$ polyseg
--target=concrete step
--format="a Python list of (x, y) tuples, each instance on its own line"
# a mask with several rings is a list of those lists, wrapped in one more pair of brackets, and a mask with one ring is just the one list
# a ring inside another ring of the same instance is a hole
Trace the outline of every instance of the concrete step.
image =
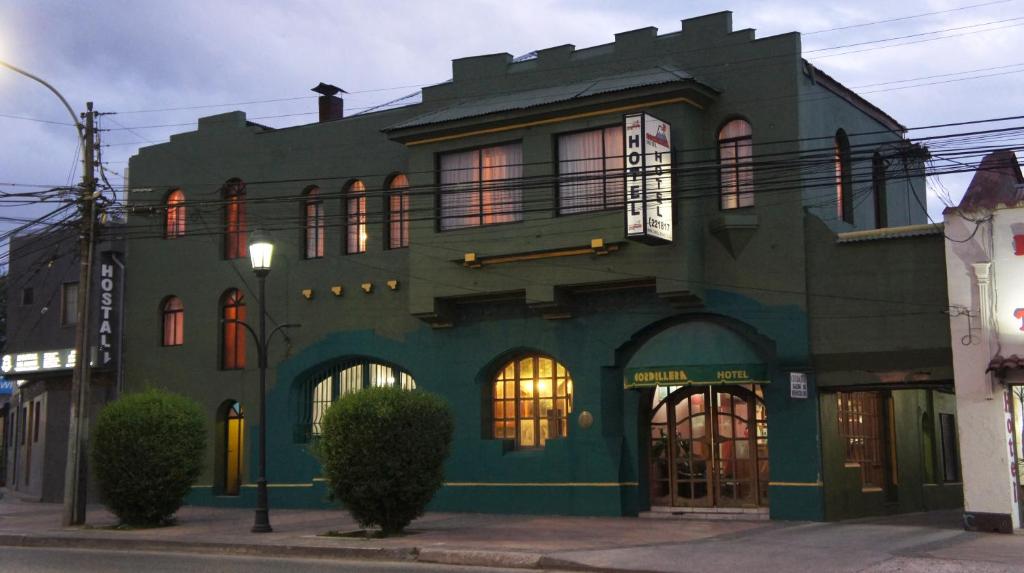
[(769, 511), (767, 507), (747, 508), (730, 508), (726, 507), (714, 508), (699, 508), (655, 506), (649, 511), (639, 513), (639, 517), (653, 519), (702, 520), (758, 521), (765, 521), (769, 519)]

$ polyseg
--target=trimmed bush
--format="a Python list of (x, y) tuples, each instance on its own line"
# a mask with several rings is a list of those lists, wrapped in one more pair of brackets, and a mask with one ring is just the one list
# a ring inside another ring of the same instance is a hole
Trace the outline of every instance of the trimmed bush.
[(324, 471), (334, 497), (342, 502), (354, 518), (364, 527), (379, 526), (383, 535), (399, 533), (414, 519), (422, 515), (427, 504), (443, 483), (443, 463), (448, 454), (453, 432), (453, 417), (446, 402), (438, 396), (420, 391), (405, 391), (394, 388), (372, 388), (341, 397), (324, 415), (319, 450)]
[(99, 414), (92, 442), (92, 465), (103, 502), (124, 524), (142, 526), (166, 524), (182, 504), (184, 497), (200, 473), (202, 458), (207, 444), (203, 417), (199, 404), (182, 396), (158, 390), (147, 391), (127, 395), (107, 405)]

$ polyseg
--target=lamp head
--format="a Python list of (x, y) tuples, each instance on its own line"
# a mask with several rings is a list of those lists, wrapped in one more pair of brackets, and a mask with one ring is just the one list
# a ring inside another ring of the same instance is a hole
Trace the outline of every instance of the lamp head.
[(270, 272), (271, 267), (271, 262), (274, 246), (267, 234), (259, 230), (255, 230), (250, 234), (248, 247), (252, 268), (257, 274)]

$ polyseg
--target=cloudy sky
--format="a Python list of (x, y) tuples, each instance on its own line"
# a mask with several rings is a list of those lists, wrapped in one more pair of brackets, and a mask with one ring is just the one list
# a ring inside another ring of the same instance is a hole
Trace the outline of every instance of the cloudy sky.
[[(239, 109), (262, 124), (279, 127), (315, 121), (316, 101), (309, 89), (322, 80), (347, 89), (346, 112), (378, 104), (450, 78), (450, 59), (504, 51), (516, 55), (569, 42), (581, 48), (613, 41), (614, 33), (654, 25), (663, 34), (678, 30), (680, 19), (731, 9), (735, 28), (755, 28), (759, 37), (798, 30), (802, 32), (805, 57), (910, 127), (1018, 115), (1024, 111), (1024, 0), (932, 0), (835, 2), (734, 0), (716, 1), (591, 2), (579, 0), (451, 0), (446, 2), (366, 0), (217, 1), (199, 0), (130, 1), (8, 0), (0, 5), (0, 59), (32, 72), (54, 84), (79, 111), (91, 100), (99, 111), (117, 113), (103, 117), (103, 157), (112, 184), (120, 185), (120, 173), (137, 147), (167, 140), (169, 134), (192, 129), (198, 117)], [(0, 67), (0, 192), (34, 190), (10, 185), (70, 185), (80, 178), (76, 137), (58, 100), (32, 81)], [(959, 200), (968, 178), (949, 175), (929, 182), (929, 210), (935, 218), (941, 214), (943, 193)], [(53, 206), (18, 207), (0, 203), (1, 217), (26, 217), (44, 213)], [(12, 225), (0, 221), (0, 232)]]

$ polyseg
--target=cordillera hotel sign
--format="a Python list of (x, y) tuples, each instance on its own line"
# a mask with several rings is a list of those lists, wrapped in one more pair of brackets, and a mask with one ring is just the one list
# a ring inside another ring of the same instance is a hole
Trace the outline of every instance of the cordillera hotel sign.
[(769, 380), (766, 366), (762, 364), (723, 364), (719, 365), (661, 366), (634, 368), (626, 369), (624, 382), (625, 388), (636, 388), (662, 386), (704, 385), (739, 384), (767, 384)]

